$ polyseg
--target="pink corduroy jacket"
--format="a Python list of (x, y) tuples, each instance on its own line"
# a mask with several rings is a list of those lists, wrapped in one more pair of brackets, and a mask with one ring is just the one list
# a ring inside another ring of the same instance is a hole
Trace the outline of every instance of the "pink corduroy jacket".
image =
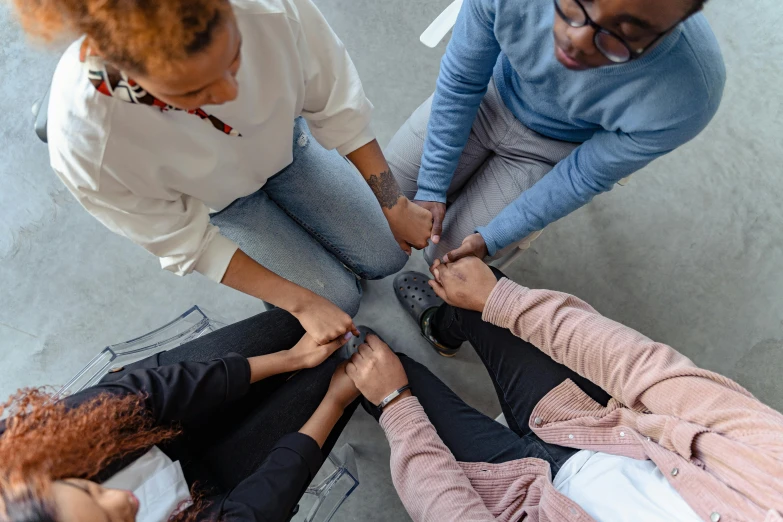
[[(690, 360), (665, 344), (657, 343), (631, 329), (598, 314), (592, 307), (570, 295), (552, 291), (528, 289), (503, 278), (492, 291), (483, 314), (483, 320), (510, 330), (551, 357), (602, 387), (613, 397), (605, 408), (594, 402), (569, 379), (551, 391), (536, 406), (529, 421), (530, 428), (547, 443), (653, 461), (698, 516), (709, 522), (783, 522), (783, 415), (765, 405), (730, 379), (695, 366)], [(391, 469), (394, 484), (413, 521), (592, 521), (578, 505), (555, 490), (548, 463), (533, 457), (499, 464), (457, 462), (439, 437), (416, 398), (411, 396), (389, 407), (379, 419), (391, 446)]]

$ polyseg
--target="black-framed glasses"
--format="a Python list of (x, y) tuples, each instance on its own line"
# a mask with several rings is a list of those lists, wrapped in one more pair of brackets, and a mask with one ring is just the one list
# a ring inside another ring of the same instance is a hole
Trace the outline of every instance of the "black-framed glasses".
[(556, 10), (560, 17), (572, 27), (577, 28), (589, 26), (595, 30), (594, 43), (597, 49), (607, 58), (615, 63), (624, 63), (637, 58), (657, 42), (665, 35), (669, 33), (671, 29), (657, 35), (649, 44), (642, 48), (634, 48), (618, 35), (600, 26), (591, 19), (580, 0), (554, 0)]

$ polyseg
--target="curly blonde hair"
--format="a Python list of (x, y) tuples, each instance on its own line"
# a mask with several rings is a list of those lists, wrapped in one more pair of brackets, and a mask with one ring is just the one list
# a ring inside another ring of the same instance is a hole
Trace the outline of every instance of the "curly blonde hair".
[(87, 35), (91, 43), (107, 61), (124, 70), (144, 74), (165, 66), (169, 61), (185, 58), (210, 46), (214, 32), (232, 9), (226, 0), (12, 0), (24, 29), (30, 34), (47, 42)]

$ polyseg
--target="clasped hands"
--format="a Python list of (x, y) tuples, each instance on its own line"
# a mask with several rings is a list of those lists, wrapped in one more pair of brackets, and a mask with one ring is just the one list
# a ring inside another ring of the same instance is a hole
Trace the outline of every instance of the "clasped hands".
[[(394, 236), (401, 248), (410, 255), (413, 248), (422, 249), (426, 247), (428, 239), (435, 244), (440, 242), (446, 211), (446, 204), (441, 202), (414, 200), (411, 205), (408, 199), (401, 196), (398, 203), (394, 208), (384, 211)], [(453, 262), (468, 256), (474, 256), (483, 260), (488, 254), (488, 249), (484, 238), (477, 232), (466, 237), (460, 246), (447, 253), (443, 258), (443, 262)]]
[[(377, 405), (390, 394), (409, 383), (401, 361), (388, 345), (375, 335), (368, 335), (365, 343), (359, 346), (358, 351), (338, 367), (332, 378), (327, 399), (332, 395), (340, 400), (343, 409), (361, 394), (372, 404)], [(480, 258), (470, 256), (455, 262), (442, 263), (437, 259), (430, 269), (435, 278), (429, 281), (430, 287), (447, 303), (453, 306), (482, 313), (498, 279), (490, 268)], [(390, 406), (410, 395), (411, 391), (406, 391), (388, 405)]]
[[(477, 232), (466, 237), (458, 248), (454, 249), (446, 254), (441, 261), (446, 262), (454, 262), (466, 257), (473, 256), (483, 260), (488, 254), (488, 249), (484, 238)], [(440, 242), (446, 211), (446, 204), (435, 201), (430, 201), (414, 200), (413, 203), (429, 211), (432, 216), (431, 234), (430, 239), (435, 245)]]
[[(366, 341), (352, 357), (339, 365), (332, 378), (324, 400), (326, 404), (336, 409), (345, 410), (361, 393), (373, 404), (379, 404), (387, 395), (403, 386), (407, 383), (407, 377), (399, 359), (386, 344), (375, 335), (368, 335)], [(295, 371), (317, 366), (322, 363), (350, 339), (348, 334), (327, 344), (319, 345), (309, 334), (305, 334), (295, 346), (279, 355), (286, 360), (281, 369), (285, 371)], [(405, 392), (401, 397), (409, 396), (411, 392)]]

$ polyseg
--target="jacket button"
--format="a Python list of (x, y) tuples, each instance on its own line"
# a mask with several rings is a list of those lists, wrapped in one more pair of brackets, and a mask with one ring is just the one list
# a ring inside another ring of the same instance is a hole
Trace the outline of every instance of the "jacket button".
[(569, 434), (568, 437), (570, 439), (574, 439), (574, 435), (573, 434)]
[(540, 426), (542, 423), (542, 419), (541, 417), (537, 417), (534, 419), (534, 423), (536, 426)]
[(623, 431), (620, 432), (620, 437), (625, 437), (625, 432)]
[(672, 469), (671, 474), (673, 476), (677, 476), (679, 472), (678, 467), (677, 469), (676, 467)]
[(719, 522), (721, 518), (721, 516), (719, 513), (715, 512), (713, 512), (710, 516), (710, 518), (711, 522)]

